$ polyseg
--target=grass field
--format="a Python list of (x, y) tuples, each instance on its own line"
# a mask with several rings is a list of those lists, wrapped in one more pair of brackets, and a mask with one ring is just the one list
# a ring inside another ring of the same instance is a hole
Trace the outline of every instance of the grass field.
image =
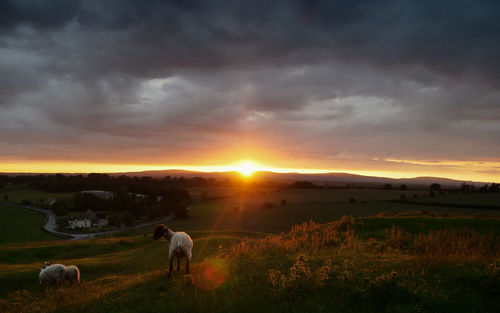
[(355, 189), (351, 190), (347, 189), (289, 189), (267, 188), (256, 188), (249, 186), (238, 188), (223, 187), (211, 188), (190, 188), (189, 190), (195, 200), (200, 200), (203, 198), (240, 198), (245, 197), (251, 200), (250, 204), (260, 205), (264, 202), (272, 202), (279, 204), (282, 199), (286, 199), (290, 203), (347, 203), (352, 197), (358, 202), (367, 202), (392, 200), (399, 199), (402, 194), (411, 199), (415, 193), (420, 196), (427, 195), (429, 191), (423, 190), (383, 190)]
[(23, 201), (29, 201), (34, 204), (38, 203), (41, 199), (54, 198), (58, 200), (72, 200), (74, 193), (51, 193), (29, 188), (25, 188), (21, 186), (11, 186), (5, 189), (0, 190), (0, 200), (4, 200), (6, 195), (9, 202), (19, 204)]
[(19, 207), (2, 204), (0, 204), (0, 243), (24, 242), (35, 241), (43, 241), (56, 239), (58, 238), (44, 231), (41, 226), (45, 220), (45, 215), (43, 214)]
[(500, 206), (500, 193), (458, 193), (454, 194), (448, 194), (440, 195), (433, 197), (418, 199), (418, 201), (425, 202), (442, 203), (464, 205), (481, 205)]
[[(18, 243), (0, 245), (0, 312), (278, 312), (494, 312), (498, 308), (500, 292), (499, 236), (500, 222), (496, 219), (475, 219), (468, 217), (434, 217), (426, 215), (348, 219), (322, 226), (314, 224), (301, 225), (288, 234), (268, 236), (243, 232), (190, 232), (194, 240), (193, 258), (191, 275), (175, 272), (172, 279), (167, 278), (167, 243), (163, 240), (157, 241), (151, 240), (152, 228), (148, 230), (147, 236), (138, 235), (77, 241), (58, 241), (22, 244)], [(64, 286), (57, 290), (40, 291), (38, 280), (38, 269), (42, 262), (49, 259), (66, 264), (77, 264), (81, 271), (82, 283), (80, 287)], [(448, 240), (460, 243), (461, 249), (451, 249)], [(464, 227), (478, 231), (463, 231)], [(435, 235), (428, 235), (431, 230)]]
[[(293, 190), (259, 189), (249, 190), (229, 188), (202, 188), (190, 190), (196, 203), (191, 208), (189, 219), (172, 221), (168, 224), (174, 229), (195, 230), (240, 230), (276, 233), (289, 230), (291, 226), (311, 219), (317, 222), (325, 223), (339, 218), (343, 215), (362, 216), (372, 216), (383, 212), (396, 213), (410, 210), (417, 211), (425, 210), (437, 214), (451, 214), (472, 215), (483, 214), (487, 215), (500, 216), (500, 211), (451, 207), (441, 207), (436, 205), (424, 206), (408, 203), (397, 203), (389, 201), (399, 199), (401, 194), (405, 194), (409, 197), (415, 194), (420, 194), (419, 199), (428, 199), (421, 196), (428, 191), (420, 191), (350, 190), (325, 190), (305, 189)], [(274, 204), (266, 208), (262, 207), (265, 202)], [(287, 200), (287, 205), (280, 205), (283, 199)], [(356, 203), (349, 203), (350, 198), (356, 199)]]
[[(188, 219), (171, 221), (167, 224), (175, 230), (187, 231), (193, 237), (194, 245), (191, 276), (176, 272), (171, 280), (167, 279), (168, 245), (164, 240), (152, 241), (152, 226), (109, 237), (78, 241), (51, 240), (56, 238), (42, 231), (43, 215), (21, 208), (0, 204), (0, 221), (4, 227), (0, 228), (0, 312), (235, 312), (459, 312), (495, 312), (500, 300), (500, 219), (497, 211), (389, 202), (400, 198), (401, 191), (340, 190), (239, 190), (222, 188), (217, 190), (192, 190), (194, 202)], [(82, 275), (81, 287), (64, 286), (60, 289), (40, 290), (38, 274), (42, 261), (49, 261), (79, 265)], [(292, 225), (311, 220), (325, 224), (302, 224), (290, 230)], [(332, 222), (344, 215), (357, 216), (355, 220), (345, 217), (339, 222)], [(476, 198), (474, 203), (485, 203), (493, 199)], [(262, 203), (274, 204), (263, 209)], [(25, 197), (21, 191), (17, 191), (19, 198)], [(357, 203), (349, 203), (351, 198), (355, 198)]]

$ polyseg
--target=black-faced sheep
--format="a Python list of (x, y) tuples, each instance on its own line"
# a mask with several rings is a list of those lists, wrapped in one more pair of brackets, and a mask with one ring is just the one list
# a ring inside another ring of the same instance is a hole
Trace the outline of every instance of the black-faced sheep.
[(162, 224), (156, 225), (156, 228), (153, 237), (156, 240), (161, 237), (165, 237), (169, 243), (169, 272), (168, 276), (170, 277), (173, 269), (173, 258), (176, 257), (178, 261), (177, 266), (178, 270), (180, 270), (180, 259), (186, 256), (186, 273), (189, 274), (189, 263), (192, 256), (192, 252), (193, 242), (189, 235), (184, 232), (175, 232), (170, 229), (166, 226)]

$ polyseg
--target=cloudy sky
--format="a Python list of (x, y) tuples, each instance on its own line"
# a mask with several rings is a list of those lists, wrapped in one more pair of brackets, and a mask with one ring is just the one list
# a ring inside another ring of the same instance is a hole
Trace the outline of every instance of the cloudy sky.
[(500, 2), (460, 0), (296, 1), (139, 1), (1, 0), (0, 5), (0, 171), (78, 171), (179, 168), (217, 169), (244, 160), (252, 160), (263, 166), (306, 171), (337, 171), (398, 177), (435, 176), (500, 182)]

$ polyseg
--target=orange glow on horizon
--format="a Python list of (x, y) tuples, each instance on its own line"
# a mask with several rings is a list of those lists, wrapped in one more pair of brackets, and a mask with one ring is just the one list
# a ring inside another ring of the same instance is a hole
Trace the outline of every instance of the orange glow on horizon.
[(254, 162), (250, 160), (244, 160), (237, 164), (235, 169), (243, 176), (245, 177), (249, 177), (253, 175), (256, 171), (259, 171), (259, 166)]
[(441, 177), (465, 181), (500, 182), (500, 175), (491, 169), (500, 167), (500, 162), (475, 162), (471, 161), (457, 162), (427, 162), (403, 160), (385, 160), (397, 164), (409, 164), (426, 168), (390, 169), (391, 170), (360, 168), (354, 169), (344, 166), (335, 169), (329, 168), (293, 168), (268, 165), (247, 159), (245, 160), (225, 165), (186, 165), (180, 164), (176, 165), (154, 164), (143, 165), (139, 164), (116, 164), (98, 163), (41, 161), (37, 162), (31, 161), (0, 163), (0, 173), (66, 173), (70, 174), (79, 173), (116, 173), (150, 171), (171, 170), (181, 170), (203, 172), (238, 172), (243, 176), (249, 178), (260, 172), (314, 174), (335, 173), (342, 173), (393, 178), (409, 178), (426, 176)]

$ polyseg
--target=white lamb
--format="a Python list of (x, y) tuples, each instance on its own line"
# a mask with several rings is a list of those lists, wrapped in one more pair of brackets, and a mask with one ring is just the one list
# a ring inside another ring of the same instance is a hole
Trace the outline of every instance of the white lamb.
[(69, 266), (68, 266), (65, 268), (65, 272), (64, 279), (70, 281), (71, 285), (76, 282), (79, 286), (80, 282), (80, 272), (77, 266), (73, 265)]
[(186, 273), (189, 274), (189, 263), (192, 256), (192, 252), (193, 242), (189, 235), (184, 232), (174, 232), (166, 226), (162, 224), (156, 225), (156, 228), (153, 237), (156, 240), (163, 236), (166, 238), (169, 243), (169, 270), (168, 277), (170, 277), (173, 269), (173, 258), (177, 256), (178, 263), (177, 269), (180, 270), (180, 258), (186, 257), (187, 261), (186, 266)]
[(42, 287), (46, 284), (49, 288), (52, 284), (58, 287), (65, 277), (65, 272), (66, 267), (65, 266), (61, 264), (57, 264), (49, 265), (44, 264), (44, 268), (41, 269), (39, 276), (40, 283)]

